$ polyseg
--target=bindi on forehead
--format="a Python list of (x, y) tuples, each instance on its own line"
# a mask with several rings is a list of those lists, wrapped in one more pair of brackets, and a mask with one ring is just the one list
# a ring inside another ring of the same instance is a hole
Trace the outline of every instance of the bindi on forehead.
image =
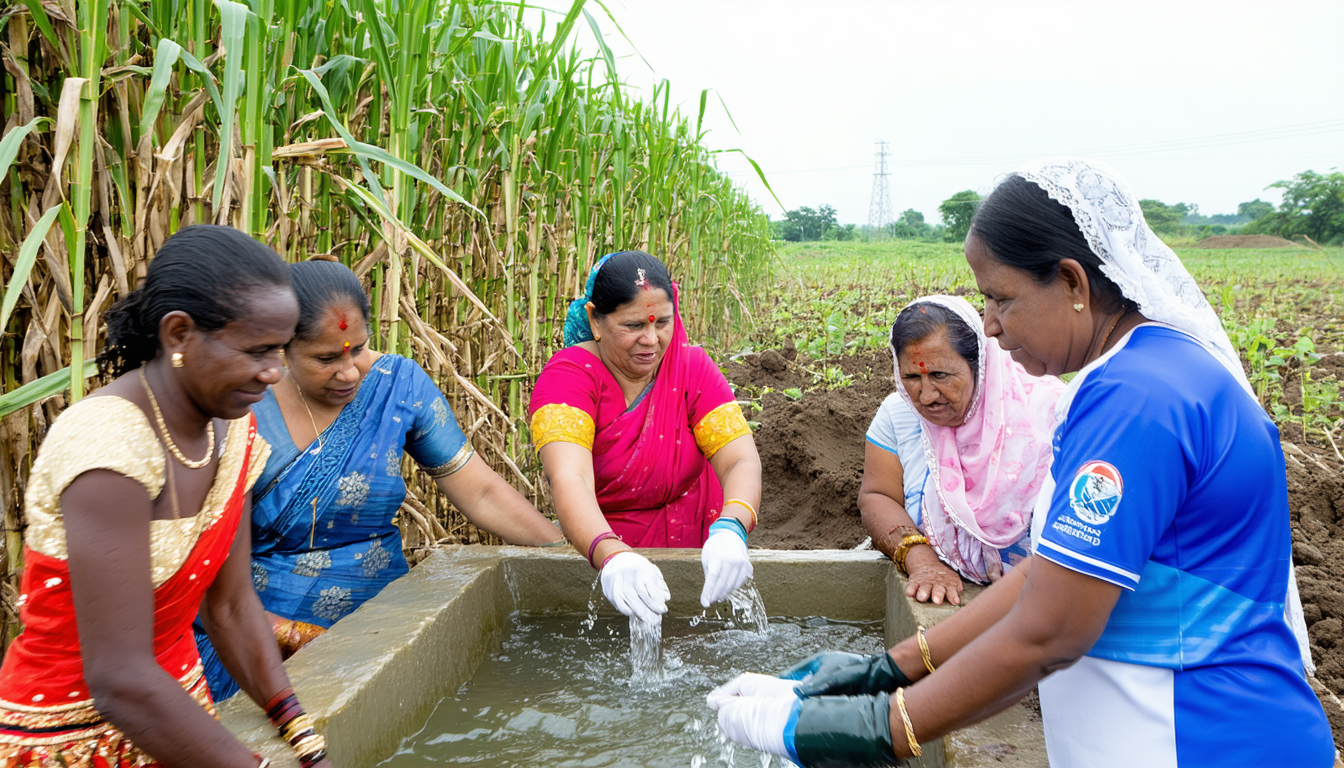
[(927, 373), (928, 371), (925, 362), (921, 361), (917, 362), (917, 364), (922, 373)]

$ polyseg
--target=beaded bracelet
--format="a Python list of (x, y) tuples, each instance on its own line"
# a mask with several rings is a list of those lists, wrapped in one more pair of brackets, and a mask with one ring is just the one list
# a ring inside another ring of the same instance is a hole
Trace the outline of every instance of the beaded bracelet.
[(599, 567), (593, 562), (593, 558), (597, 545), (602, 541), (609, 538), (614, 538), (621, 541), (621, 537), (612, 531), (607, 531), (597, 535), (591, 542), (587, 557), (588, 561), (593, 568), (598, 569)]
[(913, 525), (899, 525), (893, 527), (885, 533), (873, 538), (873, 547), (894, 560), (895, 548), (891, 543), (894, 537), (898, 545), (906, 536), (922, 534), (919, 528)]

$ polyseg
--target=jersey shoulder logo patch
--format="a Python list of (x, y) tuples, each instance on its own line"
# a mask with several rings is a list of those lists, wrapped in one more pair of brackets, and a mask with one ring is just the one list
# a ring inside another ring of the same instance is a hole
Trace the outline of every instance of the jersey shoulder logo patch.
[(1089, 461), (1080, 468), (1071, 485), (1069, 495), (1071, 509), (1085, 522), (1092, 525), (1100, 525), (1106, 523), (1115, 513), (1123, 494), (1123, 480), (1117, 469), (1111, 464), (1101, 461)]

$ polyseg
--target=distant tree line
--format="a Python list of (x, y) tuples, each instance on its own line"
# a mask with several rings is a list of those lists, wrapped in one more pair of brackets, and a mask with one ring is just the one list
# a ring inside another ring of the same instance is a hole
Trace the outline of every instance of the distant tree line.
[[(1140, 199), (1139, 204), (1150, 227), (1160, 235), (1176, 237), (1203, 237), (1232, 233), (1276, 235), (1290, 239), (1306, 237), (1321, 245), (1344, 245), (1344, 173), (1336, 172), (1325, 175), (1306, 170), (1290, 180), (1275, 182), (1269, 188), (1283, 189), (1283, 202), (1278, 206), (1258, 198), (1239, 204), (1236, 214), (1202, 215), (1195, 204), (1167, 204), (1155, 199)], [(879, 230), (867, 226), (839, 225), (835, 209), (827, 204), (815, 209), (804, 207), (787, 212), (784, 219), (771, 222), (773, 237), (778, 240), (795, 241), (898, 239), (957, 242), (964, 240), (981, 197), (974, 190), (964, 190), (943, 201), (938, 209), (942, 222), (935, 225), (927, 222), (923, 213), (912, 209), (903, 211), (896, 221)]]

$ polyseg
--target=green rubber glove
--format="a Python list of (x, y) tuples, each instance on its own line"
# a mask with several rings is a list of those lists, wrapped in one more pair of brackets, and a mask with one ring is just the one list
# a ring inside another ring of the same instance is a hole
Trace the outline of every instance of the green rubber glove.
[(843, 766), (897, 766), (902, 764), (894, 754), (890, 726), (890, 696), (885, 693), (862, 696), (826, 696), (802, 699), (793, 736), (793, 751), (803, 768), (839, 768)]
[(886, 652), (871, 656), (837, 652), (823, 652), (809, 658), (782, 673), (781, 678), (801, 681), (795, 690), (800, 697), (850, 695), (864, 695), (880, 693), (892, 693), (898, 688), (910, 686), (911, 682), (901, 671)]

